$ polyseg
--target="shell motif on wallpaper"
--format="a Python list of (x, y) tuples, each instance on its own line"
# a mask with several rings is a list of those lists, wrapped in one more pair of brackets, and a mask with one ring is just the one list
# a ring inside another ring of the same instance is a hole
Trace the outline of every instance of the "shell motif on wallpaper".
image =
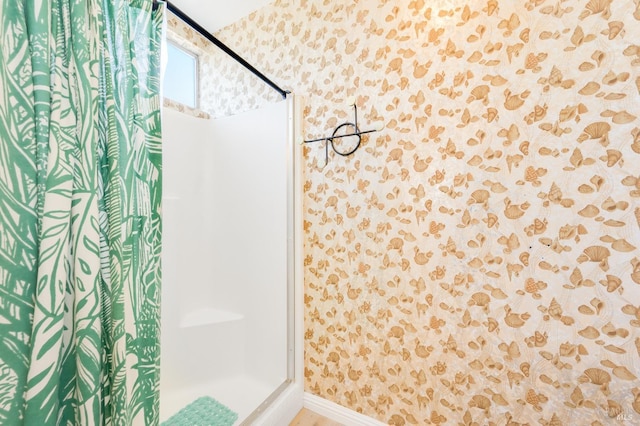
[[(324, 167), (322, 146), (304, 148), (305, 349), (305, 390), (387, 423), (405, 426), (416, 424), (605, 424), (614, 411), (640, 416), (640, 306), (633, 301), (640, 297), (640, 175), (636, 167), (640, 159), (640, 1), (584, 0), (483, 1), (462, 3), (413, 1), (305, 2), (278, 1), (218, 34), (248, 55), (277, 82), (305, 96), (305, 134), (324, 134), (345, 117), (344, 98), (355, 97), (362, 127), (373, 121), (384, 121), (384, 131), (363, 138), (363, 148), (350, 157), (333, 159)], [(213, 85), (226, 94), (224, 111), (262, 105), (270, 88), (254, 85), (240, 96), (221, 79)], [(232, 75), (239, 74), (221, 61), (212, 60)], [(615, 393), (622, 386), (630, 390), (624, 399)]]

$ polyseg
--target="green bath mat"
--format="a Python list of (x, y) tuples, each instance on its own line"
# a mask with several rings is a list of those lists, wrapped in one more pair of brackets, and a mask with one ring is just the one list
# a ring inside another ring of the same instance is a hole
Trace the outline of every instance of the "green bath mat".
[(182, 409), (177, 413), (161, 424), (161, 426), (232, 426), (239, 416), (227, 407), (210, 397), (201, 397), (196, 400)]

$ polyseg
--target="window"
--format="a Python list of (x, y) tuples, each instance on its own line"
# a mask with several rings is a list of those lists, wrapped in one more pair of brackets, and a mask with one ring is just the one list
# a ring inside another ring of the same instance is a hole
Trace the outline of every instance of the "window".
[(193, 108), (198, 108), (198, 57), (175, 44), (167, 39), (167, 60), (163, 84), (164, 97)]

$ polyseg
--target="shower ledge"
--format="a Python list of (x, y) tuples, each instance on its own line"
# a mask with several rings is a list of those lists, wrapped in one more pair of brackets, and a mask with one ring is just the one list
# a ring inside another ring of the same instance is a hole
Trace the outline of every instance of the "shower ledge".
[(228, 311), (210, 308), (201, 308), (188, 313), (183, 316), (180, 324), (180, 328), (187, 328), (224, 323), (242, 320), (244, 317), (240, 314)]

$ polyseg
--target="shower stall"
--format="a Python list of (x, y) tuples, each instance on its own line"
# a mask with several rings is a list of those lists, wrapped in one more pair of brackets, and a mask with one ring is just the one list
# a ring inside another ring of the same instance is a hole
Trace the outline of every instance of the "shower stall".
[(163, 257), (161, 400), (161, 422), (201, 396), (210, 396), (240, 415), (236, 424), (277, 424), (292, 417), (302, 407), (302, 388), (300, 384), (301, 350), (296, 342), (301, 326), (300, 312), (294, 308), (300, 295), (299, 266), (300, 243), (294, 229), (299, 229), (300, 187), (297, 159), (300, 147), (293, 143), (296, 111), (293, 97), (253, 111), (219, 119), (201, 119), (166, 107), (163, 113), (163, 165), (164, 169), (163, 210)]

